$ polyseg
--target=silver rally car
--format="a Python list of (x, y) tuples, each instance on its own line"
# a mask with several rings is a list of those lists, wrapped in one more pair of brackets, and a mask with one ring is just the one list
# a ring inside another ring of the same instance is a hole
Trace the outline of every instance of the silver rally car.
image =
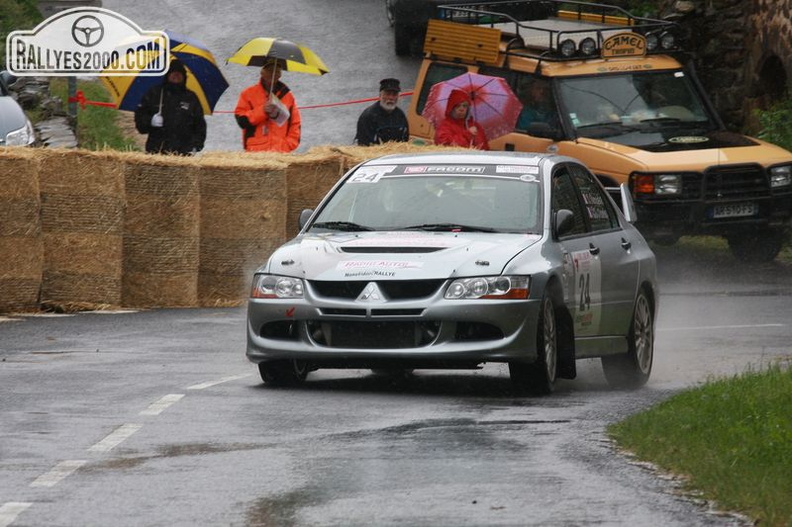
[(322, 368), (363, 368), (392, 373), (431, 368), (473, 369), (487, 362), (508, 363), (511, 381), (518, 391), (536, 394), (551, 393), (557, 378), (575, 378), (575, 359), (600, 357), (609, 385), (619, 388), (639, 388), (649, 379), (653, 360), (654, 325), (658, 297), (655, 256), (634, 226), (634, 209), (627, 188), (612, 189), (619, 196), (620, 208), (586, 167), (575, 159), (549, 154), (466, 151), (384, 156), (363, 163), (346, 173), (314, 211), (302, 211), (300, 234), (276, 250), (255, 274), (248, 304), (247, 358), (257, 364), (263, 381), (274, 386), (301, 383), (310, 371)]

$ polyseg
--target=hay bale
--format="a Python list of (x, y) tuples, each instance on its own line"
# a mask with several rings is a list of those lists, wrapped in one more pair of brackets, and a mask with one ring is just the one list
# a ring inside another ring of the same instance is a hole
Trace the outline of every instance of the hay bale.
[(315, 209), (323, 198), (344, 173), (342, 156), (332, 149), (315, 149), (306, 154), (289, 158), (290, 163), (286, 171), (287, 189), (288, 193), (286, 219), (287, 237), (291, 238), (299, 232), (299, 217), (302, 210), (307, 209)]
[(42, 289), (42, 303), (56, 305), (71, 303), (101, 306), (119, 306), (121, 302), (122, 246), (123, 235), (124, 195), (123, 167), (116, 154), (67, 149), (42, 149), (40, 153), (41, 219), (44, 243), (44, 269)]
[(18, 147), (12, 148), (0, 148), (0, 292), (0, 313), (28, 311), (38, 310), (39, 292), (41, 287), (43, 268), (43, 245), (39, 212), (40, 206), (38, 172), (39, 164), (33, 149)]
[(272, 251), (286, 240), (286, 214), (287, 192), (285, 180), (285, 164), (276, 156), (243, 155), (205, 156), (201, 159), (200, 183), (201, 205), (198, 302), (203, 306), (237, 305), (246, 298), (253, 270), (264, 262)]
[(123, 223), (122, 292), (122, 305), (136, 307), (197, 307), (199, 227), (199, 205), (198, 166), (193, 158), (138, 154), (127, 154), (122, 157), (126, 192), (126, 212)]

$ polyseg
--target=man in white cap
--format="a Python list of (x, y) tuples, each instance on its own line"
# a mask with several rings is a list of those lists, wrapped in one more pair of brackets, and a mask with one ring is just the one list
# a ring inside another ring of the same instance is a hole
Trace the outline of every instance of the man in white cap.
[(380, 81), (379, 101), (365, 109), (361, 114), (358, 120), (355, 141), (358, 145), (367, 146), (389, 142), (406, 142), (409, 138), (407, 116), (398, 106), (398, 102), (400, 91), (400, 83), (398, 79), (392, 78), (387, 78)]

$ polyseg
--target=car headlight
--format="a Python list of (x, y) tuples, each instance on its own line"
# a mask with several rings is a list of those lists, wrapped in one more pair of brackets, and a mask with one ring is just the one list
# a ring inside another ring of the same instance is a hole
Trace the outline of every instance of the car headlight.
[(480, 277), (457, 279), (452, 282), (447, 289), (444, 296), (445, 299), (527, 299), (530, 291), (530, 276), (489, 276), (487, 277)]
[(11, 132), (6, 135), (6, 146), (26, 146), (31, 144), (35, 141), (35, 136), (33, 128), (30, 122), (28, 121), (25, 126), (17, 130)]
[(770, 184), (771, 188), (774, 188), (792, 185), (792, 166), (788, 165), (784, 166), (779, 166), (770, 168)]
[(298, 278), (283, 276), (263, 274), (255, 274), (253, 281), (251, 295), (252, 298), (276, 298), (280, 299), (295, 298), (302, 298), (304, 295), (304, 285), (302, 280)]

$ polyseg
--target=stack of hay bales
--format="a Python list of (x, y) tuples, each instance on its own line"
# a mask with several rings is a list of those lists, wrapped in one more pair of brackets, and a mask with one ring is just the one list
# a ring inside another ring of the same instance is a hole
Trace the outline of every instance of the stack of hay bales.
[(54, 309), (117, 307), (121, 305), (122, 253), (124, 206), (123, 165), (115, 154), (63, 149), (41, 149), (38, 153), (40, 162), (39, 181), (41, 196), (41, 220), (44, 244), (44, 272), (41, 296), (41, 305)]
[(203, 306), (217, 306), (238, 305), (247, 297), (253, 271), (267, 259), (273, 250), (287, 239), (286, 221), (288, 200), (286, 178), (287, 165), (278, 154), (223, 153), (203, 155), (201, 159), (200, 196), (199, 303)]
[(21, 147), (0, 148), (0, 313), (34, 311), (38, 309), (39, 293), (42, 281), (43, 267), (43, 243), (41, 235), (39, 183), (38, 179), (38, 161), (32, 149)]
[(299, 215), (303, 209), (315, 209), (321, 200), (344, 173), (342, 157), (335, 149), (318, 147), (303, 155), (289, 155), (282, 158), (288, 165), (286, 172), (286, 180), (288, 199), (288, 207), (286, 213), (287, 238), (295, 236), (299, 231)]
[(200, 216), (199, 167), (194, 158), (128, 153), (122, 157), (125, 180), (126, 212), (124, 222), (122, 296), (123, 305), (137, 307), (194, 307), (198, 305), (198, 285)]

